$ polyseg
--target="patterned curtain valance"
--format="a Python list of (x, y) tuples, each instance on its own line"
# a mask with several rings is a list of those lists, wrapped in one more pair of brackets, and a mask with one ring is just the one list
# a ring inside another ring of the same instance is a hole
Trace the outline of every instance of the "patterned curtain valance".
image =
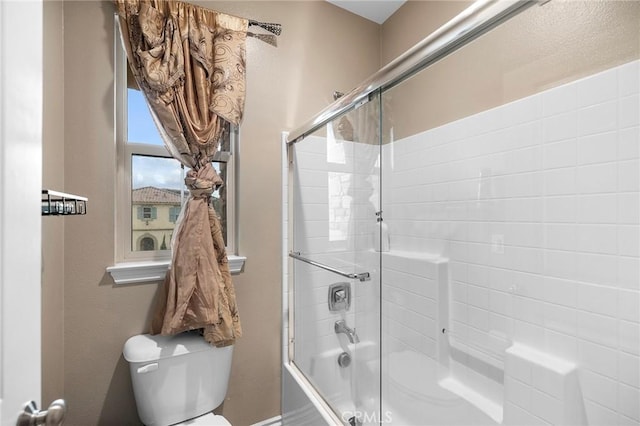
[(116, 0), (124, 42), (133, 75), (146, 98), (172, 154), (187, 166), (196, 167), (197, 158), (210, 159), (214, 154), (226, 121), (238, 125), (242, 119), (245, 96), (245, 46), (248, 24), (247, 19), (224, 14), (179, 1), (167, 0)]

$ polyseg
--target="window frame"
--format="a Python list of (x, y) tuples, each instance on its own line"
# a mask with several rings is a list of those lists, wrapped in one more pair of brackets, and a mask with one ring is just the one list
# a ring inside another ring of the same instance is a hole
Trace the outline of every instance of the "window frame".
[[(116, 163), (115, 242), (115, 257), (116, 263), (138, 262), (160, 262), (165, 263), (171, 259), (171, 250), (138, 251), (132, 249), (134, 242), (132, 236), (132, 182), (131, 171), (133, 155), (137, 155), (167, 158), (173, 158), (165, 146), (140, 143), (134, 143), (128, 142), (128, 117), (127, 72), (128, 62), (121, 38), (117, 13), (115, 19), (114, 58), (114, 117), (115, 127)], [(229, 154), (224, 161), (217, 160), (214, 162), (225, 162), (227, 167), (225, 180), (224, 184), (226, 188), (226, 217), (227, 244), (226, 249), (231, 262), (241, 266), (232, 269), (237, 272), (241, 269), (245, 258), (237, 256), (237, 233), (236, 229), (237, 219), (236, 189), (237, 175), (237, 148), (239, 136), (239, 130), (237, 126), (231, 125), (229, 135)], [(183, 167), (183, 175), (187, 169)]]

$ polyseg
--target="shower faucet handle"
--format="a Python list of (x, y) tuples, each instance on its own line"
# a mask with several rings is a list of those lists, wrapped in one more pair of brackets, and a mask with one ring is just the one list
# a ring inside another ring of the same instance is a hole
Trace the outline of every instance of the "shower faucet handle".
[(350, 307), (351, 297), (351, 290), (350, 283), (346, 282), (339, 282), (329, 286), (328, 295), (328, 307), (331, 312), (342, 311), (348, 311)]

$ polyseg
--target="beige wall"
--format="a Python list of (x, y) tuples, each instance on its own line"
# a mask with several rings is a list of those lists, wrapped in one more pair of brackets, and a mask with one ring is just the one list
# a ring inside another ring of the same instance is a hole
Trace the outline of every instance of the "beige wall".
[[(64, 310), (64, 229), (65, 220), (61, 217), (50, 216), (42, 218), (42, 346), (43, 350), (42, 361), (42, 405), (46, 406), (54, 400), (64, 395), (64, 330), (63, 326)], [(55, 190), (64, 190), (64, 91), (63, 36), (62, 26), (63, 16), (62, 2), (48, 0), (44, 2), (43, 17), (43, 61), (46, 67), (43, 84), (43, 188)]]
[(381, 65), (387, 64), (423, 39), (470, 5), (474, 1), (465, 1), (437, 0), (423, 1), (409, 0), (381, 25)]
[[(637, 59), (640, 55), (640, 1), (610, 1), (604, 0), (570, 1), (554, 0), (541, 6), (535, 5), (502, 25), (388, 92), (385, 96), (385, 105), (390, 105), (385, 118), (392, 121), (396, 139), (429, 129), (621, 64)], [(455, 15), (468, 2), (409, 1), (382, 26), (382, 57), (385, 62), (409, 48), (439, 26), (434, 18), (442, 19), (441, 24)], [(426, 25), (419, 25), (423, 19)]]
[[(109, 1), (66, 1), (52, 5), (45, 27), (56, 50), (45, 58), (51, 95), (46, 96), (45, 151), (46, 177), (64, 168), (64, 180), (52, 182), (60, 189), (89, 197), (88, 215), (59, 219), (54, 237), (46, 228), (43, 233), (45, 262), (44, 285), (54, 281), (58, 300), (44, 302), (44, 329), (51, 328), (54, 335), (64, 338), (64, 345), (50, 351), (46, 342), (43, 348), (45, 385), (44, 400), (64, 396), (69, 406), (68, 425), (117, 425), (138, 424), (127, 365), (120, 352), (127, 337), (146, 331), (157, 284), (132, 285), (115, 287), (105, 269), (114, 263), (114, 212), (116, 152), (114, 142), (113, 93), (113, 4)], [(321, 1), (277, 2), (199, 2), (203, 5), (232, 14), (284, 24), (277, 48), (253, 39), (248, 40), (247, 69), (248, 82), (246, 112), (240, 135), (239, 228), (239, 253), (247, 257), (244, 273), (234, 276), (245, 336), (235, 346), (232, 377), (222, 413), (236, 426), (245, 425), (280, 414), (281, 332), (281, 269), (280, 246), (281, 224), (280, 133), (302, 123), (331, 101), (333, 90), (346, 91), (379, 68), (379, 26)], [(64, 32), (58, 14), (64, 12)], [(53, 250), (57, 241), (64, 251)]]

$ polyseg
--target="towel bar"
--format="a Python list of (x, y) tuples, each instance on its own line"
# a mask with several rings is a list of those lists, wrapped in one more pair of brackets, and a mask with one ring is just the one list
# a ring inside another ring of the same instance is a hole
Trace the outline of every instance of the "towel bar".
[(290, 252), (289, 256), (293, 258), (312, 265), (347, 278), (353, 279), (357, 279), (362, 282), (370, 280), (370, 276), (369, 272), (357, 273), (346, 273), (331, 267), (311, 260), (301, 256), (299, 252)]

